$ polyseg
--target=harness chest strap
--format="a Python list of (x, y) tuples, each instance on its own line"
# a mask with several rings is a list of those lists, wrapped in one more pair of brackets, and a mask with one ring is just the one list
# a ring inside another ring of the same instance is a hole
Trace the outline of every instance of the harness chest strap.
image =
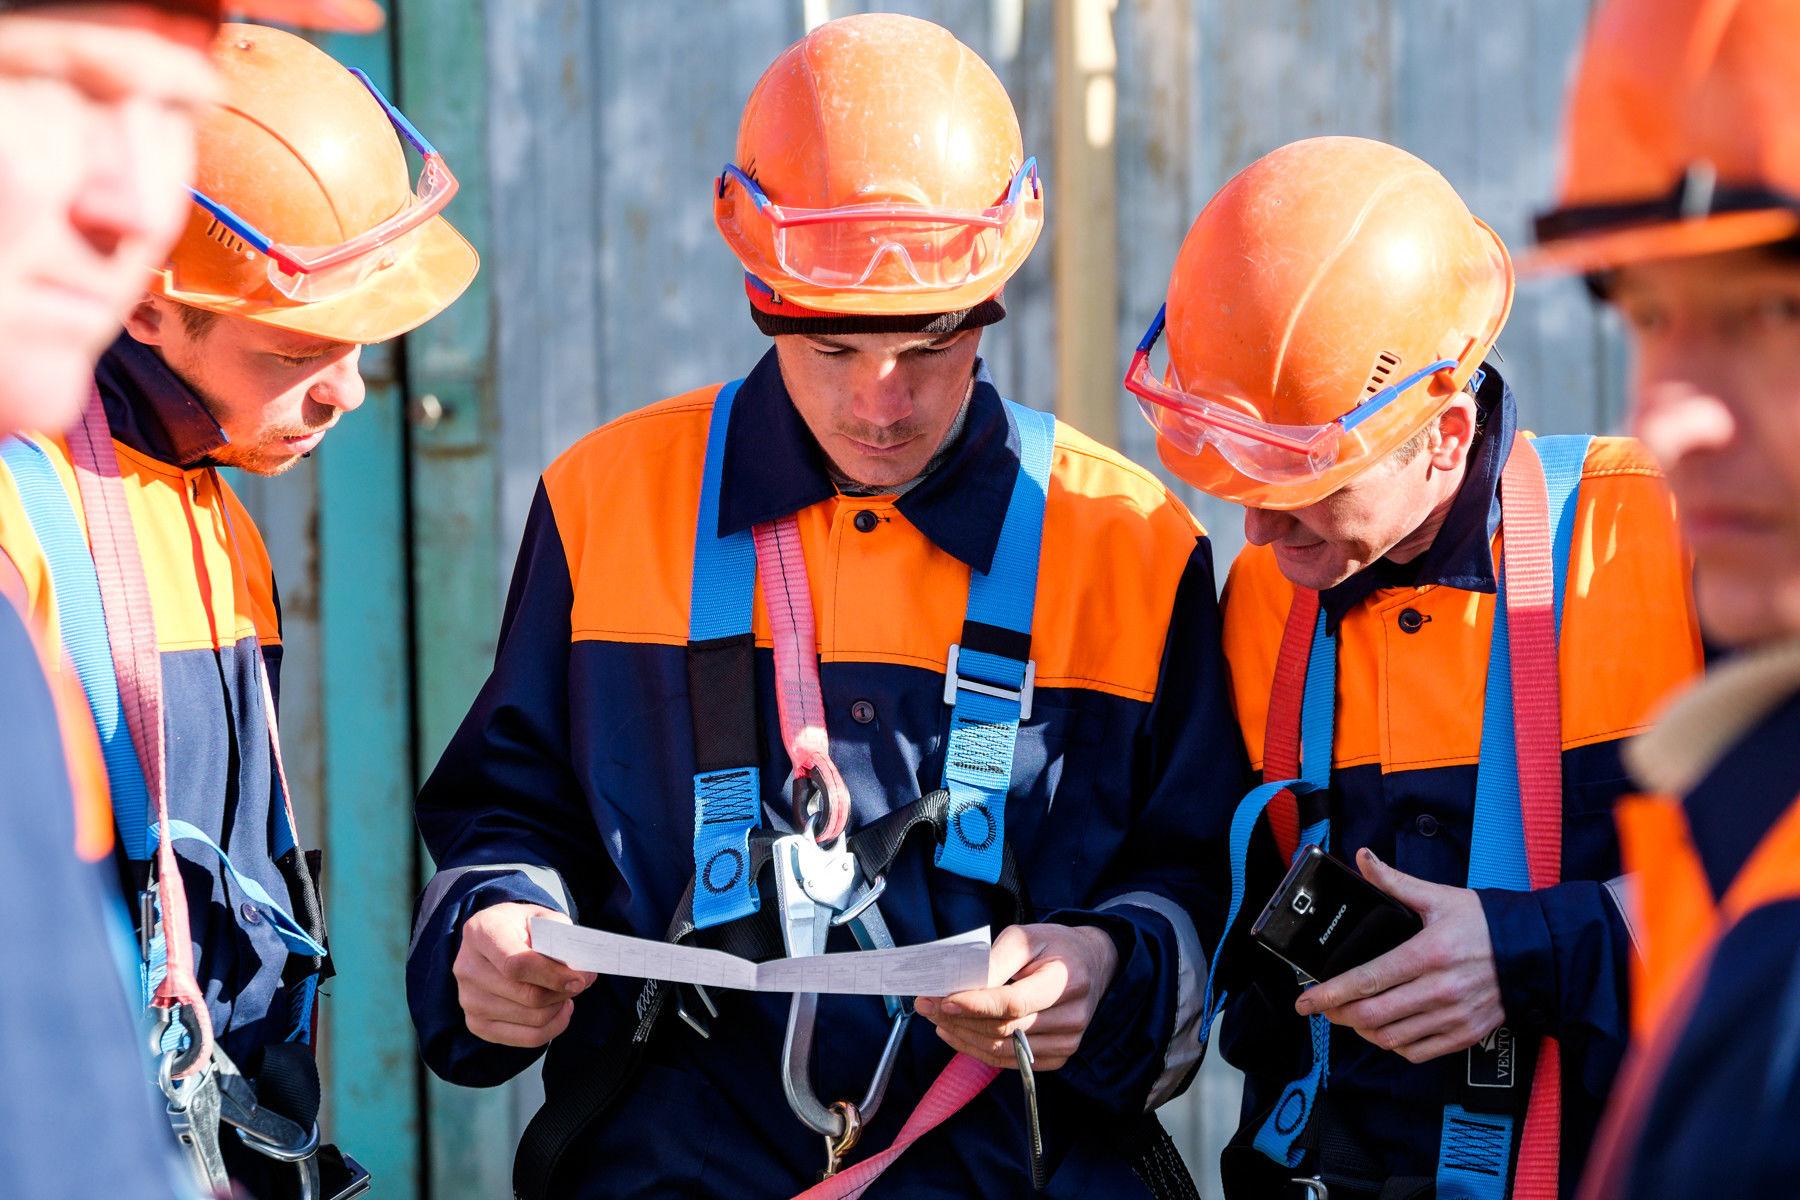
[[(1478, 773), (1469, 887), (1548, 887), (1560, 879), (1561, 825), (1561, 736), (1556, 645), (1576, 496), (1588, 438), (1524, 439), (1517, 438), (1500, 485), (1507, 541), (1496, 605)], [(1323, 655), (1335, 660), (1335, 644), (1325, 640), (1317, 593), (1297, 588), (1279, 651), (1265, 737), (1265, 783), (1239, 810), (1266, 805), (1278, 846), (1289, 861), (1301, 843), (1325, 840), (1300, 834), (1301, 810), (1290, 782), (1305, 758), (1312, 786), (1322, 789), (1328, 774), (1330, 735), (1302, 734), (1303, 712), (1310, 731), (1315, 713), (1335, 703), (1335, 689), (1321, 685)], [(1447, 1107), (1437, 1189), (1447, 1200), (1504, 1196), (1513, 1118), (1470, 1113), (1455, 1103)], [(1555, 1041), (1543, 1038), (1520, 1143), (1515, 1196), (1521, 1199), (1556, 1196), (1560, 1106), (1560, 1062)], [(1257, 1140), (1258, 1149), (1291, 1167), (1300, 1160), (1299, 1136), (1311, 1114), (1311, 1083), (1322, 1085), (1325, 1074), (1320, 1058), (1328, 1045), (1313, 1019), (1314, 1070), (1288, 1087)], [(1249, 811), (1241, 849), (1234, 843), (1234, 858), (1247, 850)], [(1325, 746), (1324, 764), (1303, 751)]]
[[(214, 853), (238, 886), (261, 909), (292, 952), (321, 959), (325, 948), (197, 828), (170, 816), (166, 788), (161, 667), (152, 606), (104, 410), (96, 393), (68, 442), (86, 519), (86, 533), (43, 449), (23, 439), (9, 439), (0, 452), (13, 475), (50, 568), (63, 642), (76, 668), (98, 729), (124, 853), (135, 862), (154, 856), (159, 920), (154, 931), (151, 961), (145, 963), (146, 1004), (172, 1014), (185, 1009), (191, 1042), (172, 1077), (179, 1079), (202, 1070), (211, 1058), (212, 1034), (209, 1011), (195, 974), (185, 891), (173, 846), (179, 840), (197, 841)], [(282, 791), (285, 827), (277, 831), (278, 850), (295, 846), (293, 821), (268, 675), (259, 655), (257, 664), (275, 771)], [(310, 1012), (299, 1031), (310, 1032)]]

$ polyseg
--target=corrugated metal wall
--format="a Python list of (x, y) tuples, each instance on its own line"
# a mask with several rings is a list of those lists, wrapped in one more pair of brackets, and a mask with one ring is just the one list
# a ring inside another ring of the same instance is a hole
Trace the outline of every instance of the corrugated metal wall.
[[(1529, 211), (1550, 193), (1560, 97), (1589, 4), (1580, 0), (1122, 0), (1106, 15), (1118, 66), (1080, 127), (1112, 163), (1116, 220), (1062, 231), (1117, 262), (1117, 306), (1080, 329), (1058, 330), (1058, 223), (1074, 220), (1057, 162), (1056, 6), (1086, 0), (952, 0), (891, 4), (804, 0), (403, 0), (387, 36), (329, 42), (335, 53), (397, 81), (403, 108), (450, 154), (465, 188), (449, 214), (484, 254), (484, 277), (447, 318), (370, 361), (381, 387), (306, 470), (243, 486), (277, 557), (287, 626), (284, 734), (303, 821), (328, 843), (327, 885), (340, 963), (327, 1065), (344, 1144), (379, 1167), (383, 1199), (500, 1197), (531, 1086), (479, 1094), (425, 1082), (410, 1060), (398, 967), (414, 870), (404, 799), (466, 707), (491, 655), (499, 599), (538, 472), (595, 424), (668, 394), (744, 372), (766, 344), (746, 318), (737, 268), (711, 227), (709, 183), (733, 149), (738, 108), (761, 69), (812, 20), (870, 8), (894, 8), (942, 22), (986, 57), (1008, 85), (1047, 185), (1051, 231), (1007, 293), (1010, 317), (987, 334), (983, 348), (1005, 391), (1036, 406), (1060, 405), (1057, 338), (1088, 338), (1119, 372), (1160, 301), (1173, 254), (1193, 214), (1233, 171), (1287, 139), (1331, 131), (1393, 140), (1436, 164), (1508, 241), (1522, 245)], [(1523, 287), (1501, 348), (1530, 425), (1546, 431), (1612, 428), (1621, 405), (1619, 345), (1574, 283)], [(1231, 1080), (1212, 1074), (1167, 1116), (1194, 1164), (1208, 1173), (1234, 1106)], [(1151, 463), (1149, 431), (1115, 388), (1117, 428), (1129, 454)], [(1234, 511), (1200, 501), (1224, 562), (1242, 541)]]

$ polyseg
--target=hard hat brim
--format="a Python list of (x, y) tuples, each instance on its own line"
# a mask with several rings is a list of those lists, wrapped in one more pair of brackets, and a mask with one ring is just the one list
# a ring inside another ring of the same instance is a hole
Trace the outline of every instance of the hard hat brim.
[(389, 268), (375, 273), (351, 291), (323, 300), (301, 303), (263, 293), (251, 298), (182, 291), (168, 285), (166, 272), (160, 275), (153, 291), (177, 303), (302, 334), (345, 343), (370, 344), (385, 341), (416, 329), (448, 308), (472, 282), (480, 263), (475, 249), (440, 215), (420, 228), (409, 253)]
[(1585, 274), (1647, 262), (1727, 252), (1780, 242), (1800, 233), (1800, 213), (1787, 208), (1770, 208), (1621, 228), (1560, 239), (1537, 246), (1520, 259), (1520, 273), (1535, 277), (1568, 273)]

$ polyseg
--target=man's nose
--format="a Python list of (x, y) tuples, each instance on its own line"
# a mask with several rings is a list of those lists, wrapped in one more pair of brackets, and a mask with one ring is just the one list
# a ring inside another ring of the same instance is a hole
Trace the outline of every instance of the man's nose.
[(1247, 507), (1244, 512), (1244, 530), (1246, 539), (1251, 545), (1261, 546), (1271, 544), (1276, 541), (1292, 527), (1294, 519), (1290, 514), (1281, 511)]

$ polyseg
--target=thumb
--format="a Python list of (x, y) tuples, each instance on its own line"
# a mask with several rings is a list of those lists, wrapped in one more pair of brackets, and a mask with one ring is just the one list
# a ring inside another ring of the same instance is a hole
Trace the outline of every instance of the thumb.
[(988, 987), (1000, 987), (1011, 980), (1037, 956), (1034, 940), (1025, 927), (1014, 925), (1006, 928), (994, 939), (990, 951)]
[(1380, 890), (1423, 916), (1428, 916), (1436, 906), (1442, 886), (1410, 875), (1382, 862), (1369, 848), (1365, 847), (1357, 851), (1357, 862), (1363, 876)]

